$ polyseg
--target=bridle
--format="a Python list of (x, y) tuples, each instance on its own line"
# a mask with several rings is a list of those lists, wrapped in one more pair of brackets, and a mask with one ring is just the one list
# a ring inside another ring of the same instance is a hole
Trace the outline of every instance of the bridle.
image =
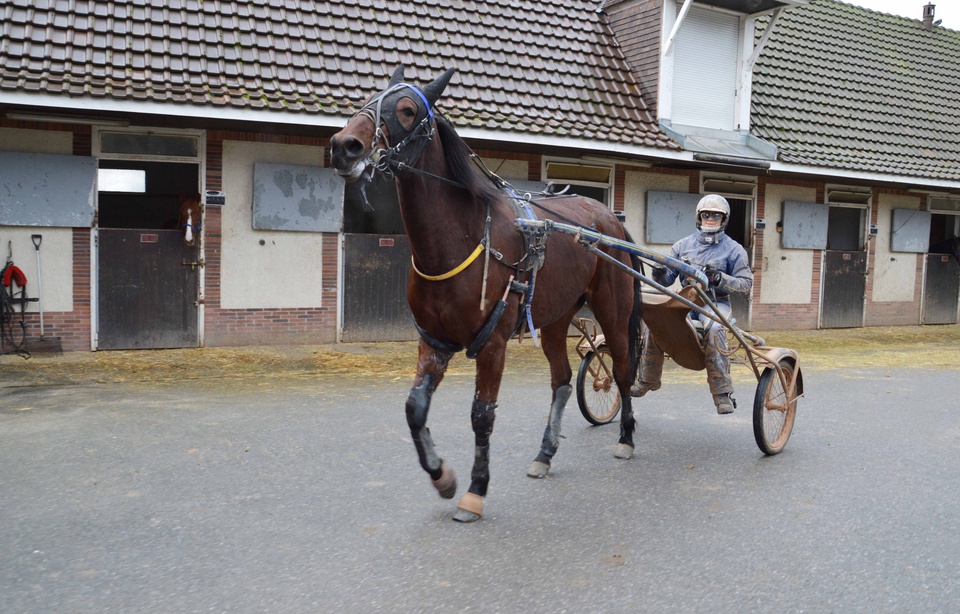
[[(433, 108), (422, 91), (413, 85), (401, 82), (394, 85), (369, 100), (356, 114), (354, 118), (363, 115), (372, 121), (375, 127), (374, 144), (383, 143), (385, 147), (374, 150), (370, 156), (368, 166), (370, 171), (364, 175), (364, 184), (373, 179), (374, 174), (379, 173), (390, 179), (394, 178), (398, 172), (410, 172), (424, 176), (458, 188), (467, 188), (462, 183), (421, 170), (412, 166), (422, 153), (427, 144), (435, 135), (435, 116)], [(407, 130), (400, 125), (395, 114), (383, 116), (382, 107), (384, 100), (404, 89), (410, 89), (417, 97), (418, 116), (423, 113), (422, 119), (412, 129)], [(404, 134), (402, 138), (392, 146), (388, 135)], [(361, 185), (365, 209), (372, 211), (365, 194), (365, 186)], [(384, 133), (382, 126), (388, 127), (388, 133)]]
[[(365, 104), (355, 116), (363, 115), (369, 118), (375, 126), (374, 144), (384, 143), (385, 147), (376, 150), (370, 155), (374, 170), (390, 175), (402, 164), (409, 165), (417, 159), (426, 145), (434, 136), (434, 112), (430, 104), (420, 89), (412, 85), (402, 82), (394, 85), (377, 95)], [(422, 114), (422, 119), (409, 131), (401, 126), (395, 114), (384, 116), (382, 110), (383, 100), (405, 89), (411, 90), (417, 97), (418, 116)], [(402, 138), (394, 144), (390, 144), (390, 137), (396, 138), (397, 134), (403, 134)], [(388, 128), (387, 134), (383, 130), (384, 125)]]

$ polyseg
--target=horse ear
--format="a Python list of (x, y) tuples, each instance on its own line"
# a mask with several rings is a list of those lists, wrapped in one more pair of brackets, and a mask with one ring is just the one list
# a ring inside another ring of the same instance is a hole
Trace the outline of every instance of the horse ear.
[(422, 92), (432, 106), (443, 92), (456, 70), (452, 68), (447, 70), (435, 80), (431, 83), (423, 88)]
[(391, 77), (389, 82), (388, 87), (391, 87), (398, 84), (402, 82), (404, 78), (404, 65), (400, 64), (395, 70)]

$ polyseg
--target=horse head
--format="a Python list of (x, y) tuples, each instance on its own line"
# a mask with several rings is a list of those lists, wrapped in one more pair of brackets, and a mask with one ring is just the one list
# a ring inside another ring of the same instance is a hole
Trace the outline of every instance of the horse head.
[(191, 246), (195, 244), (201, 225), (201, 196), (198, 192), (191, 196), (181, 192), (180, 198), (181, 204), (179, 215), (179, 224), (184, 233), (184, 242), (187, 246)]
[(422, 89), (404, 82), (404, 68), (401, 64), (394, 72), (386, 89), (368, 99), (358, 113), (349, 120), (345, 127), (331, 138), (331, 162), (334, 169), (349, 183), (356, 182), (367, 168), (375, 169), (385, 155), (382, 165), (392, 161), (410, 164), (419, 156), (434, 130), (433, 105), (440, 96), (452, 77), (455, 69), (449, 69)]

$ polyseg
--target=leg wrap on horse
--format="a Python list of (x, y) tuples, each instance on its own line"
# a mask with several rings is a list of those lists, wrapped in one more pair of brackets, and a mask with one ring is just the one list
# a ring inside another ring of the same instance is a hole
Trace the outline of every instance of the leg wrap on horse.
[(479, 400), (475, 400), (471, 412), (471, 422), (475, 437), (475, 442), (477, 446), (485, 446), (489, 445), (489, 439), (492, 433), (495, 419), (495, 411), (497, 407), (497, 403), (486, 403)]
[(406, 417), (421, 466), (431, 477), (435, 481), (440, 480), (442, 475), (442, 460), (437, 455), (429, 430), (425, 426), (431, 398), (435, 389), (434, 378), (430, 373), (424, 376), (422, 384), (411, 389), (406, 404)]
[(560, 386), (555, 390), (547, 425), (543, 437), (540, 452), (535, 460), (537, 462), (548, 464), (557, 451), (561, 434), (561, 429), (562, 417), (565, 406), (572, 393), (572, 386), (568, 384)]
[(471, 474), (471, 484), (469, 491), (481, 497), (485, 496), (490, 477), (489, 472), (489, 441), (492, 434), (495, 418), (496, 403), (488, 403), (475, 399), (471, 413), (471, 421), (475, 437), (475, 456), (473, 468)]
[(406, 405), (406, 414), (408, 425), (412, 430), (416, 428), (423, 428), (426, 424), (427, 414), (433, 393), (436, 388), (433, 375), (428, 373), (424, 377), (421, 385), (411, 388)]
[(632, 400), (629, 395), (622, 396), (619, 445), (614, 457), (622, 459), (628, 459), (633, 457), (635, 447), (633, 437), (636, 424), (632, 409)]

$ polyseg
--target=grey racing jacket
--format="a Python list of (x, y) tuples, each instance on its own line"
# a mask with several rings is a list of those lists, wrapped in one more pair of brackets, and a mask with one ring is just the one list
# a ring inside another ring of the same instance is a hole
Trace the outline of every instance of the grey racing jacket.
[[(729, 293), (750, 293), (753, 285), (753, 275), (749, 266), (747, 253), (742, 246), (721, 231), (714, 233), (707, 233), (698, 231), (676, 242), (671, 249), (671, 256), (686, 261), (699, 268), (710, 266), (721, 272), (722, 278), (720, 285), (715, 289), (717, 301), (729, 302)], [(660, 269), (655, 272), (655, 280), (666, 286), (671, 285), (679, 275), (682, 284), (686, 284), (685, 276), (671, 269)]]

